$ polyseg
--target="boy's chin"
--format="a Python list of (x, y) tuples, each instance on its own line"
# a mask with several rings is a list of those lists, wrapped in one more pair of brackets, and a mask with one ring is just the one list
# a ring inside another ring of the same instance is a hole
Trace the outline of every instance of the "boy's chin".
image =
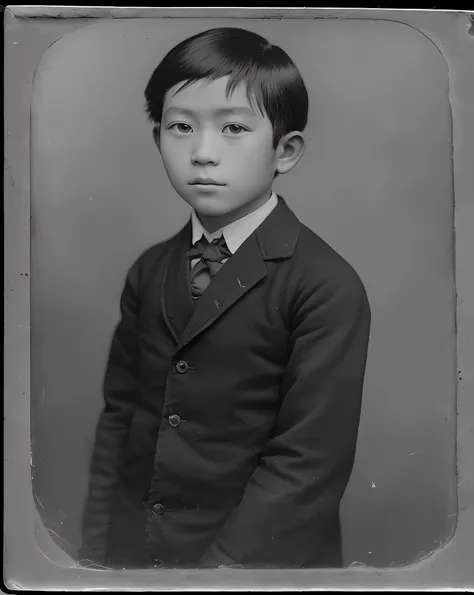
[(236, 199), (232, 201), (230, 195), (206, 195), (198, 196), (180, 195), (195, 211), (199, 215), (208, 218), (226, 218), (231, 217), (235, 214), (237, 216), (242, 212), (244, 213), (248, 211), (255, 199), (250, 199), (246, 200)]
[(220, 217), (228, 215), (238, 209), (227, 209), (207, 208), (197, 204), (194, 208), (197, 214), (208, 218), (215, 217)]
[(205, 217), (220, 217), (225, 216), (231, 213), (239, 208), (239, 206), (229, 205), (222, 204), (217, 201), (199, 200), (187, 200), (188, 204), (196, 211), (196, 213)]

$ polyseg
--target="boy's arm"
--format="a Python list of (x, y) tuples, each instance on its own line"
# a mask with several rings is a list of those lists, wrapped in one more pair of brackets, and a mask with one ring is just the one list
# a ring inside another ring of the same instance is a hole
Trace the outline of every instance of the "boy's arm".
[(99, 419), (96, 431), (95, 442), (91, 460), (89, 490), (82, 519), (82, 543), (78, 556), (83, 564), (90, 562), (101, 565), (107, 564), (107, 546), (110, 517), (110, 506), (113, 493), (118, 484), (118, 463), (128, 432), (134, 405), (139, 395), (139, 387), (137, 377), (137, 296), (138, 276), (137, 267), (135, 264), (128, 273), (120, 300), (120, 320), (114, 332), (108, 358), (103, 385), (103, 390), (105, 405)]
[(242, 498), (201, 560), (203, 566), (241, 564), (301, 567), (324, 559), (327, 537), (334, 529), (334, 520), (338, 518), (340, 501), (352, 470), (360, 416), (361, 398), (366, 362), (371, 315), (365, 289), (356, 274), (340, 285), (328, 282), (317, 288), (308, 287), (298, 292), (291, 331), (292, 350), (281, 386), (283, 398), (273, 435), (264, 448), (260, 463), (246, 485)]

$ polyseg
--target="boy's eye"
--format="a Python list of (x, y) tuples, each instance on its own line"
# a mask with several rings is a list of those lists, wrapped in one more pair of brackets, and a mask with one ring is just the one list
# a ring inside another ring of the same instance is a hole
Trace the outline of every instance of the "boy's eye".
[(174, 123), (169, 126), (169, 129), (175, 129), (179, 132), (185, 134), (191, 133), (192, 129), (188, 124), (182, 123)]
[(238, 134), (243, 131), (246, 131), (247, 129), (240, 125), (236, 124), (229, 124), (225, 126), (223, 130), (225, 131), (227, 128), (230, 133), (234, 135)]

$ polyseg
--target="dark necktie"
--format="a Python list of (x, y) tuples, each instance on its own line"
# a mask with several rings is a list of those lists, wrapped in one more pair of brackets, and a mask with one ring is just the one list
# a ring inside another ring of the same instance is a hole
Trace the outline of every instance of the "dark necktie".
[(223, 265), (223, 260), (230, 258), (232, 254), (227, 246), (223, 234), (219, 239), (213, 240), (210, 244), (203, 235), (193, 246), (187, 253), (187, 258), (191, 261), (198, 258), (200, 259), (193, 267), (191, 273), (191, 291), (193, 298), (198, 299), (210, 283), (211, 279), (220, 269)]

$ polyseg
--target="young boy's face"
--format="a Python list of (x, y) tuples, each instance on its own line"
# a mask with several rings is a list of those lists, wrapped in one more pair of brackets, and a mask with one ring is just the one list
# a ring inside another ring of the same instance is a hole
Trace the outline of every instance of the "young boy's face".
[(173, 94), (183, 83), (179, 83), (167, 92), (164, 102), (161, 125), (155, 136), (169, 180), (178, 194), (202, 216), (222, 218), (230, 214), (233, 220), (257, 208), (269, 198), (275, 172), (278, 168), (278, 150), (273, 149), (273, 129), (270, 120), (249, 103), (244, 85), (237, 87), (230, 97), (226, 97), (227, 76), (213, 81), (197, 81), (185, 89)]

